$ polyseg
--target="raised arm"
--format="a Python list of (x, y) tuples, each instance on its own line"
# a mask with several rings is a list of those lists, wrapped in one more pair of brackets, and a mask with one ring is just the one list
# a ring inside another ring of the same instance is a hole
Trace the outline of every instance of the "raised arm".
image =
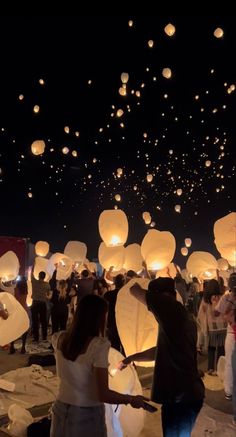
[(131, 285), (130, 291), (131, 295), (137, 299), (140, 302), (147, 306), (146, 297), (146, 290), (142, 289), (142, 287), (137, 283), (135, 283), (132, 287)]

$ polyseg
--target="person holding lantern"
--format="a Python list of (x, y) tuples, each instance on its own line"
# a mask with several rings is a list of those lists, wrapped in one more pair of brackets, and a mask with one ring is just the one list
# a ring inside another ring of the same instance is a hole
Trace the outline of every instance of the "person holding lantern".
[(139, 284), (134, 284), (130, 289), (131, 294), (146, 306), (153, 314), (159, 324), (159, 333), (157, 342), (157, 346), (142, 352), (129, 356), (122, 361), (121, 365), (125, 366), (129, 364), (133, 361), (151, 361), (155, 359), (154, 377), (152, 387), (152, 401), (162, 404), (162, 419), (163, 435), (166, 437), (174, 436), (185, 437), (190, 437), (192, 429), (198, 414), (202, 407), (204, 396), (204, 386), (199, 375), (197, 367), (197, 352), (196, 348), (197, 338), (197, 329), (196, 324), (191, 316), (180, 302), (176, 301), (176, 292), (173, 278), (159, 278), (149, 282), (148, 291), (141, 288)]

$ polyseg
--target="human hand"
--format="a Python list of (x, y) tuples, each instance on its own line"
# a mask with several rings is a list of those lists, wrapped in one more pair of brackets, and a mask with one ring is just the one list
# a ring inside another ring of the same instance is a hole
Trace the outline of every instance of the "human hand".
[(132, 363), (132, 361), (131, 356), (129, 356), (127, 357), (118, 364), (119, 371), (120, 370), (121, 370), (125, 369), (128, 365)]
[(130, 402), (129, 400), (130, 405), (134, 408), (141, 408), (146, 409), (146, 406), (145, 401), (149, 401), (149, 399), (141, 395), (137, 395), (135, 396), (130, 396)]
[(135, 283), (130, 287), (130, 292), (131, 294), (135, 294), (136, 291), (141, 291), (142, 289), (143, 288), (139, 285), (141, 284)]

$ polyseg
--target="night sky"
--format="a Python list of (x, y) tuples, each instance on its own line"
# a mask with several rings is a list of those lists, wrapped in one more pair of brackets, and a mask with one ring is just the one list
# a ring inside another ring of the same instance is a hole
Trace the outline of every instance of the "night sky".
[[(193, 239), (192, 250), (208, 250), (215, 254), (213, 231), (213, 222), (235, 209), (235, 188), (236, 94), (236, 72), (235, 55), (236, 51), (235, 16), (214, 17), (200, 16), (125, 17), (83, 16), (20, 17), (0, 16), (1, 53), (0, 86), (1, 90), (0, 107), (0, 194), (1, 198), (0, 235), (29, 237), (34, 244), (38, 239), (49, 241), (52, 251), (62, 251), (68, 240), (83, 240), (88, 246), (88, 258), (96, 257), (100, 239), (97, 225), (99, 214), (105, 209), (112, 209), (116, 205), (125, 211), (129, 220), (129, 243), (140, 242), (150, 226), (144, 224), (142, 212), (150, 212), (155, 229), (172, 231), (177, 241), (176, 261), (183, 266), (186, 260), (179, 252), (187, 236)], [(44, 154), (36, 157), (31, 151), (31, 143), (36, 140), (45, 140), (46, 146)], [(125, 97), (119, 94), (122, 71), (129, 74)], [(165, 34), (164, 28), (169, 22), (176, 26), (176, 32), (171, 38)], [(162, 68), (171, 68), (172, 77), (168, 80), (162, 76)], [(224, 32), (223, 38), (214, 38), (213, 31), (220, 26)], [(120, 178), (116, 175), (118, 167), (124, 171)], [(153, 175), (153, 181), (147, 182), (147, 174)], [(175, 205), (181, 205), (181, 213), (175, 211)], [(39, 113), (34, 113), (34, 105), (39, 105)], [(66, 155), (62, 151), (64, 146), (70, 150)], [(119, 109), (123, 111), (121, 118), (116, 115)], [(176, 189), (182, 189), (182, 194), (178, 197)], [(118, 193), (122, 201), (114, 200)], [(73, 150), (77, 152), (77, 157), (72, 155)], [(69, 133), (64, 132), (67, 125)]]

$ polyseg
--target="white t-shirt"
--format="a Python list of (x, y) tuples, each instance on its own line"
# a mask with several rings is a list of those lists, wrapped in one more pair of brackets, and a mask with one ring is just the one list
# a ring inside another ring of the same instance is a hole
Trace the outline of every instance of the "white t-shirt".
[[(224, 315), (230, 304), (232, 303), (232, 308), (234, 308), (234, 304), (232, 300), (232, 294), (230, 291), (226, 291), (222, 297), (220, 299), (215, 308), (215, 310)], [(231, 324), (228, 323), (227, 330), (227, 334), (234, 334), (234, 332)]]
[(57, 347), (58, 338), (62, 332), (60, 332), (53, 335), (52, 342), (55, 351), (57, 370), (57, 374), (60, 379), (59, 393), (57, 397), (57, 400), (68, 404), (85, 407), (95, 406), (101, 404), (98, 397), (96, 379), (95, 381), (94, 367), (108, 368), (108, 353), (110, 346), (110, 342), (106, 339), (102, 337), (94, 337), (89, 344), (87, 350), (84, 354), (80, 354), (75, 361), (68, 360), (64, 358), (61, 352)]

